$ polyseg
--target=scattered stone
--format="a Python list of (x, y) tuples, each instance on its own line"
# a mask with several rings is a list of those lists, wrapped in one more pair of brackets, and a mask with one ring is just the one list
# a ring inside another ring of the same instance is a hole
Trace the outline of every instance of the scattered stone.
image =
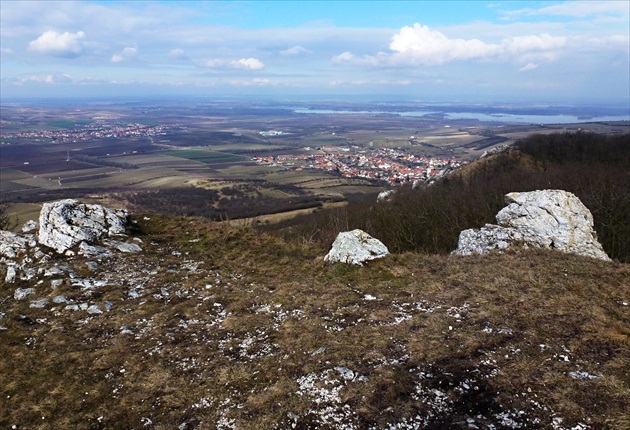
[(51, 287), (52, 289), (56, 289), (62, 285), (63, 284), (63, 280), (59, 279), (54, 279), (56, 280), (51, 280)]
[(45, 203), (40, 213), (39, 224), (39, 242), (54, 249), (59, 253), (63, 253), (83, 241), (90, 243), (95, 241), (106, 235), (124, 234), (128, 216), (126, 212), (121, 210), (115, 211), (96, 204), (85, 204), (72, 199), (68, 199), (50, 203)]
[(52, 301), (57, 304), (66, 303), (68, 302), (68, 300), (65, 296), (61, 295), (59, 295), (54, 297), (53, 297)]
[(31, 288), (27, 288), (23, 289), (21, 288), (17, 288), (14, 293), (14, 299), (17, 300), (22, 300), (24, 299), (33, 293), (33, 289)]
[(340, 375), (343, 379), (348, 380), (353, 380), (355, 376), (355, 372), (348, 368), (343, 366), (336, 366), (335, 369)]
[(75, 304), (70, 304), (66, 306), (65, 305), (64, 310), (68, 310), (77, 311), (79, 310), (79, 306)]
[(338, 262), (362, 266), (367, 261), (384, 257), (389, 254), (387, 247), (381, 242), (360, 229), (356, 229), (349, 232), (341, 232), (335, 240), (329, 253), (324, 257), (324, 261), (331, 263), (336, 263)]
[(34, 300), (36, 301), (31, 301), (29, 307), (34, 308), (43, 308), (48, 304), (48, 300), (44, 298), (45, 299)]
[(106, 301), (104, 304), (105, 309), (108, 311), (111, 311), (109, 310), (113, 309), (113, 303), (110, 301)]
[(87, 308), (87, 312), (90, 314), (102, 314), (103, 312), (99, 307), (98, 305), (92, 305)]
[(39, 225), (38, 221), (30, 220), (23, 225), (22, 230), (23, 233), (29, 233), (33, 232), (38, 229)]
[(27, 247), (30, 243), (29, 239), (19, 234), (3, 230), (0, 230), (0, 255), (10, 259), (15, 259), (20, 254), (24, 253), (27, 249)]
[(7, 272), (5, 277), (5, 281), (8, 283), (14, 283), (16, 278), (17, 272), (15, 267), (11, 265), (7, 267)]
[(110, 240), (111, 241), (105, 241), (106, 244), (116, 249), (121, 252), (130, 253), (134, 253), (141, 252), (142, 248), (138, 244), (132, 243), (128, 243)]
[(481, 254), (494, 250), (501, 250), (516, 246), (525, 247), (529, 246), (553, 249), (557, 249), (564, 252), (587, 256), (608, 261), (610, 260), (597, 240), (593, 225), (592, 214), (574, 194), (560, 190), (544, 190), (522, 193), (511, 193), (506, 195), (507, 206), (495, 216), (499, 225), (488, 224), (479, 230), (469, 229), (461, 232), (457, 249), (452, 253), (462, 255)]
[(83, 255), (91, 258), (96, 257), (98, 258), (107, 256), (111, 254), (111, 252), (105, 248), (101, 246), (91, 245), (85, 242), (81, 242), (79, 245), (79, 255)]
[(572, 372), (569, 372), (569, 376), (573, 378), (573, 379), (584, 380), (595, 380), (601, 378), (600, 376), (589, 374), (588, 372), (582, 371), (576, 371)]
[(80, 303), (79, 305), (79, 309), (82, 310), (87, 310), (89, 306), (87, 303)]
[(62, 275), (64, 274), (64, 268), (58, 266), (54, 266), (45, 270), (44, 275), (44, 276), (48, 277)]
[(89, 261), (85, 263), (88, 268), (90, 271), (94, 271), (98, 269), (99, 265), (99, 264), (93, 261)]

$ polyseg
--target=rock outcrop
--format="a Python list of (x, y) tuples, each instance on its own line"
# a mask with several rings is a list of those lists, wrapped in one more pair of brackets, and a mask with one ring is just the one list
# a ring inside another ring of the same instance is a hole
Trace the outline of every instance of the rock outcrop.
[(384, 257), (389, 254), (387, 247), (381, 242), (360, 229), (356, 229), (351, 231), (339, 233), (332, 246), (330, 251), (324, 258), (325, 262), (334, 263), (338, 262), (355, 265), (362, 265), (367, 261)]
[(556, 249), (564, 252), (587, 256), (604, 260), (610, 260), (597, 239), (593, 227), (593, 218), (590, 212), (574, 194), (560, 190), (542, 190), (538, 191), (506, 194), (506, 206), (496, 216), (498, 225), (488, 224), (479, 230), (472, 229), (461, 231), (457, 249), (452, 253), (461, 255), (480, 254), (493, 250), (499, 250), (517, 246), (525, 247), (529, 246)]
[(81, 203), (75, 200), (69, 199), (50, 203), (45, 203), (40, 213), (38, 243), (54, 248), (58, 253), (62, 253), (82, 242), (92, 243), (102, 237), (116, 235), (125, 233), (128, 215), (125, 211), (106, 208), (100, 205)]
[(394, 195), (397, 192), (394, 190), (387, 190), (379, 193), (377, 197), (377, 202), (385, 202), (391, 200)]

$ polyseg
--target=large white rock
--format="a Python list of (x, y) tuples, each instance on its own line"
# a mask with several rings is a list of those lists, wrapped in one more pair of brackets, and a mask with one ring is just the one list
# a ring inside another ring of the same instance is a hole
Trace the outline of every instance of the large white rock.
[(506, 206), (495, 216), (499, 225), (488, 224), (479, 230), (469, 229), (461, 232), (457, 249), (452, 253), (463, 255), (486, 252), (496, 249), (504, 249), (514, 246), (530, 246), (557, 249), (564, 252), (588, 256), (604, 260), (610, 260), (597, 240), (593, 225), (592, 214), (574, 194), (560, 190), (543, 190), (528, 192), (506, 194)]
[(330, 251), (324, 258), (325, 262), (334, 263), (340, 262), (348, 264), (361, 265), (367, 261), (384, 257), (389, 254), (387, 247), (381, 242), (360, 229), (356, 229), (352, 231), (339, 233), (337, 237), (333, 243)]
[(70, 199), (50, 203), (45, 203), (40, 213), (39, 224), (39, 243), (54, 248), (57, 252), (62, 253), (83, 241), (92, 243), (106, 235), (124, 234), (128, 216), (125, 211), (109, 209), (97, 204), (86, 204)]

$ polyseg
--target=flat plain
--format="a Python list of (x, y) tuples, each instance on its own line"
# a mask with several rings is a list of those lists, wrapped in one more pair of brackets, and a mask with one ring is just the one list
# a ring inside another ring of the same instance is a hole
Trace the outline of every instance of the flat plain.
[[(303, 197), (308, 195), (314, 208), (332, 201), (344, 201), (351, 195), (373, 194), (398, 184), (386, 171), (389, 161), (381, 158), (393, 152), (403, 166), (414, 168), (414, 160), (422, 160), (434, 174), (447, 163), (466, 163), (533, 133), (550, 133), (565, 130), (588, 130), (600, 133), (621, 133), (630, 130), (628, 122), (596, 122), (546, 125), (480, 121), (476, 119), (451, 119), (447, 115), (431, 113), (420, 116), (401, 114), (402, 106), (372, 106), (372, 111), (341, 103), (303, 106), (315, 113), (278, 104), (224, 101), (212, 103), (190, 103), (52, 104), (45, 106), (6, 104), (2, 106), (0, 141), (0, 193), (3, 199), (22, 204), (14, 207), (21, 222), (33, 214), (18, 209), (63, 197), (111, 199), (113, 195), (119, 205), (142, 211), (150, 208), (133, 205), (130, 196), (166, 189), (213, 189), (218, 192), (217, 201), (231, 201), (231, 206), (244, 197), (283, 198), (283, 211), (302, 211)], [(338, 163), (354, 163), (351, 158), (367, 158), (376, 174), (354, 174), (339, 168)], [(217, 212), (229, 217), (242, 217), (248, 214), (228, 210), (225, 204), (216, 203)], [(291, 197), (302, 196), (298, 207), (291, 208)], [(265, 202), (266, 212), (275, 213), (273, 202)], [(237, 189), (246, 185), (252, 189), (244, 193)], [(257, 202), (244, 200), (242, 204), (251, 206)], [(316, 108), (334, 108), (339, 110), (320, 111)], [(319, 160), (327, 156), (328, 166)]]

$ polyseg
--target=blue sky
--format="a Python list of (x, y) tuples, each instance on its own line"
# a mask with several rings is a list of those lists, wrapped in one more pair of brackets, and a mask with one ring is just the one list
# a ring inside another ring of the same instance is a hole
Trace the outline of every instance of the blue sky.
[(34, 97), (208, 96), (269, 96), (288, 99), (314, 95), (335, 97), (368, 96), (426, 101), (559, 103), (627, 103), (630, 98), (630, 2), (624, 0), (602, 1), (349, 1), (203, 1), (110, 1), (40, 2), (0, 0), (1, 69), (0, 84), (2, 99)]

